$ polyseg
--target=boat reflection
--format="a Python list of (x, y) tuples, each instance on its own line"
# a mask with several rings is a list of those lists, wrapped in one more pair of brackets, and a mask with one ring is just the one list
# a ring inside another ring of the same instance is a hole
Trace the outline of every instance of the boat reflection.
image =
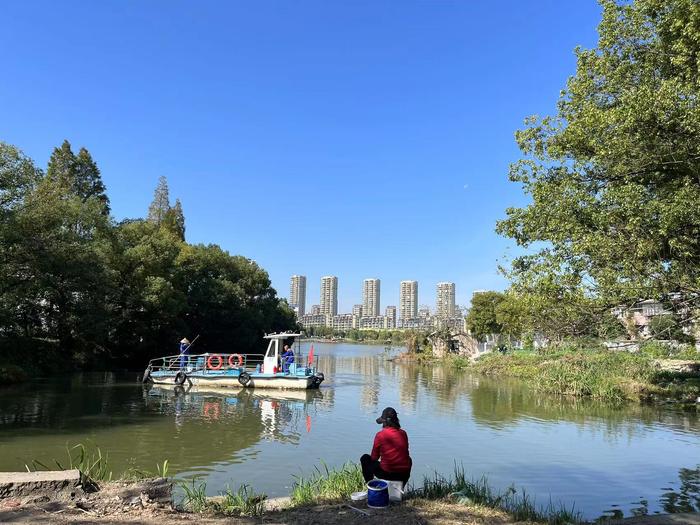
[(174, 415), (175, 425), (178, 432), (185, 431), (188, 421), (196, 421), (198, 426), (202, 424), (236, 426), (247, 431), (253, 430), (258, 440), (267, 440), (293, 443), (297, 443), (302, 433), (311, 433), (313, 428), (313, 420), (320, 410), (330, 408), (323, 392), (318, 390), (274, 391), (247, 389), (227, 391), (220, 389), (192, 386), (188, 388), (159, 385), (144, 389), (144, 399), (151, 409), (156, 408), (159, 413)]

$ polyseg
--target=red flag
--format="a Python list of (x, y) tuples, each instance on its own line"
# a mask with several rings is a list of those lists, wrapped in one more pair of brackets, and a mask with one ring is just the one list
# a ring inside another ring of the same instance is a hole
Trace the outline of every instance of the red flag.
[(313, 345), (312, 343), (311, 348), (308, 357), (308, 366), (312, 366), (313, 365), (314, 357), (314, 350)]

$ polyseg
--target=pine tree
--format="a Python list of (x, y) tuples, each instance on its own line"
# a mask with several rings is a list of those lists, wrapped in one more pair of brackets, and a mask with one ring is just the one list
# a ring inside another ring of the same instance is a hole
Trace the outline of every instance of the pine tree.
[(84, 201), (92, 197), (97, 198), (103, 205), (105, 214), (109, 214), (109, 200), (106, 194), (106, 188), (102, 181), (100, 171), (87, 149), (81, 148), (77, 157), (75, 165), (75, 173), (74, 190)]
[(64, 140), (61, 146), (54, 149), (48, 164), (47, 177), (51, 181), (72, 187), (76, 177), (76, 169), (77, 159), (72, 151), (71, 146), (68, 140)]
[(185, 241), (185, 220), (184, 213), (182, 208), (181, 201), (177, 198), (174, 206), (171, 211), (172, 211), (174, 227), (175, 231), (182, 241)]
[(148, 220), (158, 225), (160, 225), (165, 219), (167, 214), (170, 209), (169, 198), (169, 191), (166, 177), (161, 176), (154, 193), (154, 197), (148, 212)]
[(84, 202), (93, 197), (97, 198), (103, 205), (105, 215), (109, 214), (109, 200), (106, 194), (106, 189), (102, 181), (99, 169), (87, 149), (81, 148), (77, 157), (73, 152), (69, 141), (65, 140), (60, 148), (55, 148), (49, 161), (47, 175), (48, 179), (64, 186)]

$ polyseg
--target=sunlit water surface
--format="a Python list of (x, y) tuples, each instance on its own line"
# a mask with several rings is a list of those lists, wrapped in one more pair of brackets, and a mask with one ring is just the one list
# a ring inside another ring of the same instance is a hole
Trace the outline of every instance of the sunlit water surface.
[(503, 490), (512, 484), (525, 490), (541, 504), (561, 503), (582, 512), (587, 518), (700, 509), (700, 424), (697, 412), (686, 413), (667, 407), (628, 405), (620, 407), (600, 403), (541, 395), (517, 382), (487, 379), (437, 366), (408, 365), (388, 360), (394, 354), (379, 346), (314, 343), (319, 367), (327, 378), (320, 391), (298, 392), (255, 391), (205, 392), (193, 390), (177, 396), (172, 390), (154, 387), (146, 390), (136, 382), (137, 374), (86, 374), (33, 382), (17, 388), (0, 388), (0, 470), (21, 470), (34, 459), (49, 464), (53, 458), (64, 458), (66, 446), (89, 440), (108, 453), (111, 468), (118, 474), (130, 467), (155, 471), (157, 463), (169, 459), (170, 473), (180, 477), (201, 476), (210, 494), (245, 483), (272, 496), (287, 495), (296, 475), (307, 474), (323, 462), (334, 467), (368, 452), (378, 427), (374, 420), (385, 406), (395, 406), (410, 439), (414, 482), (437, 471), (449, 475), (457, 462), (473, 477), (487, 476), (492, 486)]

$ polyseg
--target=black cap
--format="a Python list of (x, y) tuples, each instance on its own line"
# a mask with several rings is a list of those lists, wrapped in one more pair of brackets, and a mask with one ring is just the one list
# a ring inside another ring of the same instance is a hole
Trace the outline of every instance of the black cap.
[(398, 419), (397, 413), (395, 409), (391, 407), (386, 407), (382, 412), (381, 416), (376, 419), (376, 423), (380, 424), (384, 424), (387, 420), (391, 419), (395, 421)]

